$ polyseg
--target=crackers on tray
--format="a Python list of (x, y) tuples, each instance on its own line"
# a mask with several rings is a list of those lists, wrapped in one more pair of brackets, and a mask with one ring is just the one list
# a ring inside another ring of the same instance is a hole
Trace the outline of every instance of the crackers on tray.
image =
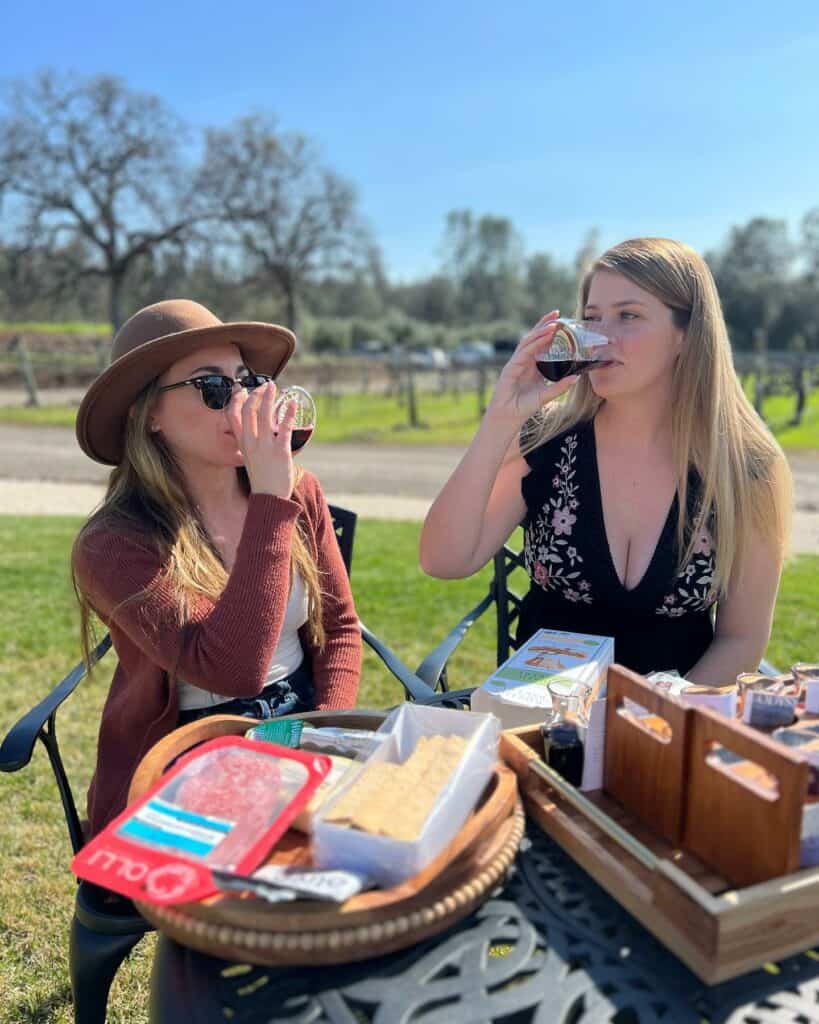
[(379, 761), (368, 764), (355, 781), (325, 816), (327, 822), (403, 841), (416, 840), (438, 797), (450, 779), (468, 746), (468, 739), (457, 735), (422, 736), (410, 757), (401, 764)]
[(339, 755), (327, 754), (332, 763), (331, 771), (316, 790), (307, 804), (293, 821), (290, 827), (304, 833), (311, 834), (313, 830), (313, 818), (319, 811), (324, 803), (329, 800), (336, 789), (340, 787), (346, 774), (355, 763), (353, 759)]

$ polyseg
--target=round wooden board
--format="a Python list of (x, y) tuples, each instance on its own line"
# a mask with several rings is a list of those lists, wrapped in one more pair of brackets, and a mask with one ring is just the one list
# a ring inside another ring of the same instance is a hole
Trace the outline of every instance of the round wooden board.
[[(161, 907), (136, 901), (144, 917), (175, 940), (211, 955), (271, 966), (347, 962), (395, 951), (442, 931), (467, 915), (485, 898), (512, 863), (525, 827), (514, 774), (500, 762), (475, 811), (451, 845), (418, 875), (395, 887), (362, 893), (340, 907), (305, 901), (275, 905), (253, 897), (220, 895), (201, 902), (171, 907)], [(142, 796), (157, 780), (168, 763), (195, 744), (220, 736), (243, 734), (255, 722), (234, 716), (212, 716), (176, 730), (154, 747), (139, 766), (131, 785), (128, 802)], [(318, 712), (303, 716), (323, 725), (345, 725), (351, 728), (377, 728), (384, 716), (382, 712)], [(291, 830), (277, 845), (267, 862), (310, 863), (308, 838)]]

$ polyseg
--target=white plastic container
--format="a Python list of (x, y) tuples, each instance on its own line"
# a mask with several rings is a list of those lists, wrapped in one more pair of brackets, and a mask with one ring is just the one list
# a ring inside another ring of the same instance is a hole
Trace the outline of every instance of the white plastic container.
[[(379, 761), (402, 763), (412, 754), (421, 736), (458, 735), (468, 740), (468, 745), (449, 781), (438, 797), (416, 840), (409, 842), (372, 834), (326, 821), (326, 816), (341, 797), (354, 783), (359, 773), (350, 776), (315, 817), (313, 825), (313, 857), (316, 868), (348, 870), (363, 874), (382, 887), (394, 886), (417, 874), (450, 844), (465, 822), (491, 778), (497, 762), (500, 724), (495, 716), (405, 703), (390, 714), (378, 731), (391, 733), (390, 737), (360, 767)], [(402, 810), (398, 805), (393, 812), (399, 816)]]

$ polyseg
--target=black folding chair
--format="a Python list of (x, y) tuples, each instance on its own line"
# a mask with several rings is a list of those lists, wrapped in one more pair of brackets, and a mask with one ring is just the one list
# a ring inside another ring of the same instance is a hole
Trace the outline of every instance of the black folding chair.
[[(435, 682), (430, 685), (427, 677), (411, 672), (396, 654), (359, 620), (362, 638), (378, 656), (392, 674), (402, 683), (408, 700), (425, 703), (435, 699)], [(352, 567), (352, 556), (357, 518), (357, 513), (330, 504), (329, 506), (340, 551), (349, 577)]]
[[(506, 543), (493, 557), (493, 574), (486, 594), (473, 608), (468, 611), (448, 634), (424, 659), (416, 669), (415, 675), (433, 691), (433, 695), (419, 702), (430, 704), (467, 707), (474, 686), (454, 690), (450, 688), (447, 671), (448, 662), (475, 623), (494, 606), (496, 625), (496, 667), (505, 662), (516, 646), (514, 632), (528, 580), (522, 551), (516, 551)], [(524, 592), (520, 593), (509, 585), (510, 577), (520, 568), (524, 575), (518, 574), (514, 581), (516, 587), (524, 585)]]
[[(110, 985), (120, 964), (146, 931), (152, 928), (137, 912), (130, 901), (109, 899), (111, 894), (85, 881), (78, 884), (70, 932), (69, 969), (76, 1024), (104, 1024)], [(13, 726), (0, 747), (0, 771), (17, 772), (30, 762), (38, 738), (45, 746), (57, 783), (70, 838), (73, 853), (77, 853), (86, 841), (59, 749), (56, 730), (56, 715), (61, 705), (74, 691), (86, 675), (86, 665), (81, 661), (44, 699)], [(111, 647), (111, 637), (106, 635), (91, 654), (91, 666), (95, 665)]]

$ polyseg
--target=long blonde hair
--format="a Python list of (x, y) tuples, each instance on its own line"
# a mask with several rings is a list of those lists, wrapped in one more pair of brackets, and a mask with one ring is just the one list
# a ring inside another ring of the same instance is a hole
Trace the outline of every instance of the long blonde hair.
[[(710, 528), (715, 540), (716, 562), (712, 593), (725, 594), (738, 560), (747, 549), (755, 532), (774, 545), (781, 561), (785, 553), (790, 522), (792, 495), (791, 475), (783, 452), (746, 397), (734, 368), (730, 343), (714, 279), (705, 261), (687, 245), (665, 238), (638, 238), (616, 245), (593, 263), (581, 282), (577, 316), (583, 317), (593, 275), (598, 271), (612, 271), (624, 276), (671, 308), (674, 325), (686, 329), (686, 341), (674, 367), (672, 383), (672, 436), (679, 501), (677, 536), (680, 570), (690, 559), (700, 531)], [(527, 452), (581, 421), (592, 420), (602, 402), (583, 375), (564, 401), (547, 405), (524, 429), (522, 451)], [(692, 518), (688, 508), (688, 472), (692, 466), (701, 479), (701, 495)]]
[[(88, 533), (97, 527), (135, 529), (155, 544), (164, 565), (163, 582), (170, 582), (175, 592), (180, 628), (190, 619), (197, 600), (201, 595), (215, 602), (226, 585), (228, 572), (187, 491), (178, 464), (160, 435), (148, 430), (151, 411), (158, 394), (159, 382), (155, 379), (136, 400), (127, 419), (123, 457), (110, 475), (106, 494), (101, 505), (83, 525), (74, 543), (75, 551), (79, 549)], [(304, 582), (308, 600), (307, 632), (312, 643), (321, 648), (325, 639), (322, 617), (322, 596), (318, 569), (300, 517), (293, 535), (290, 570), (290, 584), (296, 571)], [(79, 605), (82, 650), (87, 666), (93, 641), (91, 627), (93, 607), (89, 596), (72, 569), (72, 578)], [(237, 470), (242, 488), (249, 493), (249, 481), (243, 467)], [(127, 603), (140, 600), (144, 591), (128, 597)]]

